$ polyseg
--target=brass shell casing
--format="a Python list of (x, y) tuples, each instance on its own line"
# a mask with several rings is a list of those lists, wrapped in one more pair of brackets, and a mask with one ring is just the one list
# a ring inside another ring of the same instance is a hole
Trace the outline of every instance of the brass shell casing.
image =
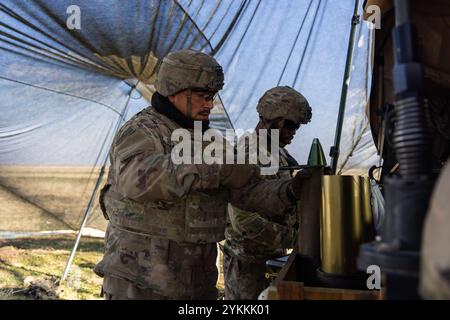
[(321, 234), (321, 253), (322, 271), (333, 274), (347, 275), (357, 272), (356, 261), (360, 244), (370, 240), (374, 237), (371, 204), (371, 198), (370, 183), (368, 177), (354, 176), (344, 176), (324, 175), (322, 179), (322, 188), (321, 225), (320, 236)]

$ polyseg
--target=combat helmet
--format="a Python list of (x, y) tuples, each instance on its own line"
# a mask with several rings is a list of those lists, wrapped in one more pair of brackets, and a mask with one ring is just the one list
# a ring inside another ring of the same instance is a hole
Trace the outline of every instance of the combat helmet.
[(167, 97), (186, 89), (195, 89), (216, 92), (222, 89), (224, 82), (224, 78), (223, 69), (213, 57), (199, 51), (191, 50), (187, 49), (169, 53), (163, 60), (159, 68), (157, 79), (155, 86), (157, 91), (162, 95)]
[(262, 118), (268, 120), (273, 120), (280, 117), (295, 123), (307, 124), (311, 120), (312, 114), (312, 110), (308, 102), (304, 96), (294, 89), (288, 86), (278, 86), (266, 91), (262, 97), (259, 100), (257, 107), (257, 111)]

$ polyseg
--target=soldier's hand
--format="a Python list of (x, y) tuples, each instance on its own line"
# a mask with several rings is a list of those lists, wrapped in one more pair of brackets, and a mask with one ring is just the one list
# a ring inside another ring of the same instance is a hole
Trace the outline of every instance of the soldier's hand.
[(307, 180), (311, 178), (312, 174), (310, 170), (306, 169), (302, 169), (297, 172), (290, 185), (288, 189), (288, 193), (289, 191), (292, 198), (293, 196), (296, 200), (300, 200), (303, 185), (305, 180)]
[(291, 228), (283, 235), (282, 240), (282, 247), (286, 249), (293, 248), (295, 245), (298, 235), (298, 230), (294, 228)]
[(241, 188), (247, 184), (252, 178), (260, 176), (260, 170), (259, 166), (255, 165), (247, 164), (223, 164), (220, 170), (220, 177), (221, 185), (229, 188), (236, 189)]

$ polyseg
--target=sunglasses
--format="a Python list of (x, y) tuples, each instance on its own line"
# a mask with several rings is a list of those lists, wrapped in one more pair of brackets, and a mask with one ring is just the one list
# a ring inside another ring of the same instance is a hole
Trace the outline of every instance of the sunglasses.
[(206, 101), (213, 101), (216, 97), (218, 94), (218, 92), (205, 91), (205, 90), (192, 89), (190, 90), (194, 93), (196, 93), (196, 97), (201, 98), (202, 98)]
[(300, 123), (296, 123), (290, 120), (285, 120), (284, 123), (283, 127), (286, 129), (291, 130), (297, 130), (299, 129), (301, 124)]

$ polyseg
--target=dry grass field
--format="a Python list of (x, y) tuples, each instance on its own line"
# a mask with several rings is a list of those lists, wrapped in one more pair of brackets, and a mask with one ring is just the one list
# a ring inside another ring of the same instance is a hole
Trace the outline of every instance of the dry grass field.
[[(92, 272), (93, 267), (101, 258), (103, 247), (103, 239), (83, 237), (74, 262), (74, 266), (67, 282), (58, 284), (75, 239), (75, 235), (59, 235), (13, 239), (0, 239), (0, 299), (100, 299), (101, 279)], [(77, 231), (100, 169), (87, 167), (0, 166), (0, 234), (14, 234), (14, 232), (33, 232), (63, 230), (76, 230)], [(102, 230), (106, 229), (106, 221), (100, 211), (97, 199), (87, 226)]]
[(101, 299), (100, 294), (102, 279), (93, 273), (92, 269), (101, 258), (103, 247), (103, 239), (83, 237), (67, 281), (60, 284), (59, 282), (75, 239), (73, 236), (57, 236), (33, 238), (25, 238), (9, 240), (0, 240), (0, 300), (42, 300), (68, 299), (72, 300), (85, 299)]
[[(31, 232), (78, 229), (84, 212), (99, 172), (99, 168), (79, 167), (38, 167), (16, 166), (0, 166), (0, 300), (5, 299), (101, 299), (100, 294), (102, 279), (93, 273), (94, 266), (101, 259), (103, 250), (103, 239), (83, 237), (67, 282), (60, 284), (59, 282), (75, 239), (75, 235), (58, 235), (9, 239), (2, 239), (2, 235), (17, 232)], [(86, 226), (104, 231), (107, 223), (98, 207), (98, 199), (95, 199), (95, 207)], [(220, 271), (218, 287), (223, 296), (223, 277)]]
[[(87, 205), (97, 178), (99, 169), (88, 167), (80, 167), (0, 166), (0, 224), (0, 230), (17, 231), (30, 231), (78, 229), (85, 209)], [(96, 198), (94, 209), (89, 220), (88, 226), (102, 230), (106, 228), (106, 221), (98, 208), (98, 201)]]
[[(93, 300), (102, 299), (100, 295), (102, 279), (93, 272), (94, 265), (101, 259), (103, 250), (103, 239), (83, 237), (67, 280), (63, 284), (59, 282), (75, 239), (75, 235), (61, 235), (48, 237), (30, 238), (24, 238), (8, 240), (0, 240), (0, 300), (56, 300), (60, 299), (81, 300)], [(217, 285), (219, 292), (219, 297), (223, 297), (224, 292), (223, 275), (221, 268), (221, 255), (219, 255), (219, 279)]]

